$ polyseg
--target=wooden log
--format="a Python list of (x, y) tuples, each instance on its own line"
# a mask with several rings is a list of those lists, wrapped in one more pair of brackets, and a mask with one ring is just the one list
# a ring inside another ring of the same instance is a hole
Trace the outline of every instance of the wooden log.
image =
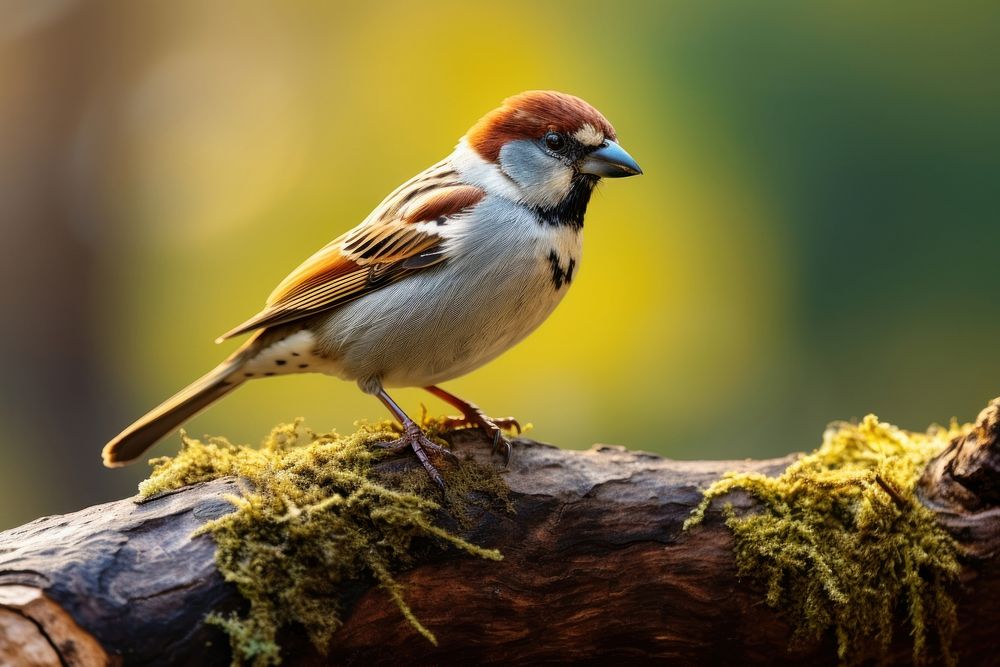
[[(397, 575), (416, 616), (438, 636), (438, 647), (418, 636), (383, 589), (358, 581), (350, 609), (329, 655), (321, 658), (294, 628), (281, 637), (285, 664), (498, 664), (654, 662), (691, 664), (837, 664), (833, 638), (789, 650), (791, 621), (764, 603), (760, 588), (737, 577), (732, 536), (714, 509), (699, 530), (684, 532), (682, 526), (707, 486), (729, 470), (780, 473), (795, 457), (758, 461), (675, 461), (610, 445), (572, 452), (519, 438), (506, 476), (517, 512), (511, 515), (487, 512), (457, 533), (474, 543), (502, 550), (505, 559), (499, 564), (450, 550)], [(191, 534), (204, 522), (232, 510), (223, 495), (238, 490), (234, 479), (198, 484), (142, 503), (128, 499), (43, 519), (0, 534), (0, 664), (110, 665), (229, 664), (228, 639), (202, 621), (208, 612), (241, 608), (242, 600), (215, 570), (213, 540)], [(927, 466), (918, 493), (967, 552), (960, 589), (956, 593), (960, 664), (996, 664), (1000, 589), (1000, 402), (992, 403), (969, 436), (959, 439)], [(454, 431), (447, 436), (456, 451), (487, 462), (489, 448), (475, 431)], [(901, 640), (888, 656), (892, 662), (909, 662), (911, 646)], [(754, 509), (755, 500), (737, 491), (728, 498), (739, 511)], [(419, 464), (405, 457), (379, 464), (391, 472)]]

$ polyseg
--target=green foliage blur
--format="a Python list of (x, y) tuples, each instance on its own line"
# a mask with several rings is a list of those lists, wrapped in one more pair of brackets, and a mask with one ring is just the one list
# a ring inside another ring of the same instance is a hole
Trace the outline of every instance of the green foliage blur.
[[(578, 94), (605, 112), (646, 175), (602, 185), (587, 215), (583, 268), (565, 302), (533, 336), (495, 362), (445, 386), (498, 416), (512, 414), (535, 425), (530, 436), (575, 449), (612, 442), (680, 458), (759, 457), (815, 447), (827, 422), (873, 413), (908, 428), (972, 417), (1000, 388), (997, 246), (1000, 242), (999, 4), (979, 3), (506, 2), (502, 3), (12, 0), (0, 5), (0, 260), (5, 371), (0, 380), (0, 527), (131, 493), (148, 469), (103, 470), (99, 450), (119, 429), (215, 364), (239, 343), (212, 344), (214, 337), (256, 312), (273, 286), (310, 253), (353, 225), (400, 182), (446, 155), (471, 123), (505, 97), (525, 89), (550, 88)], [(313, 429), (350, 431), (355, 420), (387, 417), (380, 405), (350, 384), (320, 375), (253, 382), (189, 423), (188, 432), (257, 443), (274, 424), (302, 415)], [(395, 397), (411, 412), (446, 413), (447, 406), (415, 389)], [(175, 437), (152, 450), (156, 456), (178, 449)]]

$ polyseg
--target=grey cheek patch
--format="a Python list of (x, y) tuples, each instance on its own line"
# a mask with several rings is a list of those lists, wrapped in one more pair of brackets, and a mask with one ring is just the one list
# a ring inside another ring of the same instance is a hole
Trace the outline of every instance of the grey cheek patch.
[(529, 140), (519, 140), (507, 144), (501, 150), (499, 156), (500, 169), (515, 183), (521, 194), (520, 202), (532, 206), (549, 208), (558, 205), (569, 194), (574, 171), (559, 158), (548, 154), (537, 144)]
[(546, 154), (533, 142), (525, 140), (508, 142), (501, 150), (499, 156), (500, 168), (521, 187), (526, 189), (544, 187), (556, 164), (562, 165), (558, 160)]

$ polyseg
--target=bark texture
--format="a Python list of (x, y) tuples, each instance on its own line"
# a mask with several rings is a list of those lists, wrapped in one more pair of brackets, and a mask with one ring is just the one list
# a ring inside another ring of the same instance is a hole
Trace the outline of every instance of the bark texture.
[[(523, 439), (516, 440), (508, 480), (517, 511), (512, 515), (483, 512), (471, 527), (462, 530), (444, 515), (441, 522), (476, 544), (500, 549), (506, 558), (498, 564), (449, 550), (397, 576), (416, 615), (440, 640), (435, 647), (416, 634), (383, 590), (361, 581), (349, 592), (353, 602), (330, 655), (322, 658), (292, 629), (281, 639), (286, 664), (536, 664), (545, 662), (719, 664), (836, 664), (833, 638), (789, 652), (791, 623), (764, 603), (761, 589), (736, 577), (731, 535), (714, 509), (699, 529), (682, 533), (682, 525), (708, 485), (729, 470), (779, 473), (794, 457), (760, 461), (679, 462), (618, 447), (597, 446), (585, 452), (567, 451)], [(222, 495), (236, 491), (235, 480), (220, 480), (179, 490), (143, 503), (127, 499), (33, 522), (0, 534), (0, 664), (48, 665), (165, 664), (229, 664), (228, 641), (218, 630), (202, 624), (206, 612), (241, 608), (239, 595), (215, 570), (212, 538), (190, 536), (202, 522), (231, 510)], [(997, 663), (1000, 579), (1000, 401), (983, 411), (973, 434), (957, 440), (927, 467), (919, 488), (920, 496), (967, 551), (961, 585), (957, 591), (960, 665), (985, 665)], [(449, 433), (455, 450), (487, 460), (489, 448), (473, 431)], [(902, 636), (892, 661), (909, 662), (911, 649)], [(737, 508), (752, 509), (754, 501), (738, 491), (729, 498)], [(419, 464), (407, 457), (380, 464), (392, 470)]]

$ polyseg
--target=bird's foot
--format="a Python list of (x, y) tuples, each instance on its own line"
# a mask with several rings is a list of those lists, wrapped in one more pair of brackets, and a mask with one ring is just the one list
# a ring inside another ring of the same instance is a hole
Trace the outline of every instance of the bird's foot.
[[(374, 447), (394, 453), (398, 453), (413, 447), (405, 435), (402, 437), (392, 441), (374, 443)], [(450, 459), (455, 463), (459, 462), (458, 457), (449, 449), (435, 443), (429, 439), (421, 444), (424, 449), (444, 456)]]
[(476, 406), (470, 403), (466, 408), (462, 408), (463, 416), (446, 417), (443, 421), (443, 428), (448, 429), (459, 427), (472, 427), (481, 429), (491, 440), (493, 454), (502, 449), (504, 457), (504, 466), (508, 465), (511, 456), (512, 446), (508, 438), (504, 435), (503, 430), (516, 431), (517, 435), (521, 433), (521, 427), (518, 421), (513, 417), (499, 418), (491, 418), (487, 416)]
[(445, 487), (444, 481), (440, 473), (430, 460), (428, 452), (442, 455), (450, 459), (457, 464), (458, 460), (452, 451), (435, 443), (429, 439), (415, 422), (410, 421), (403, 424), (403, 435), (396, 440), (375, 444), (380, 448), (395, 452), (408, 448), (412, 449), (432, 480), (444, 491)]

